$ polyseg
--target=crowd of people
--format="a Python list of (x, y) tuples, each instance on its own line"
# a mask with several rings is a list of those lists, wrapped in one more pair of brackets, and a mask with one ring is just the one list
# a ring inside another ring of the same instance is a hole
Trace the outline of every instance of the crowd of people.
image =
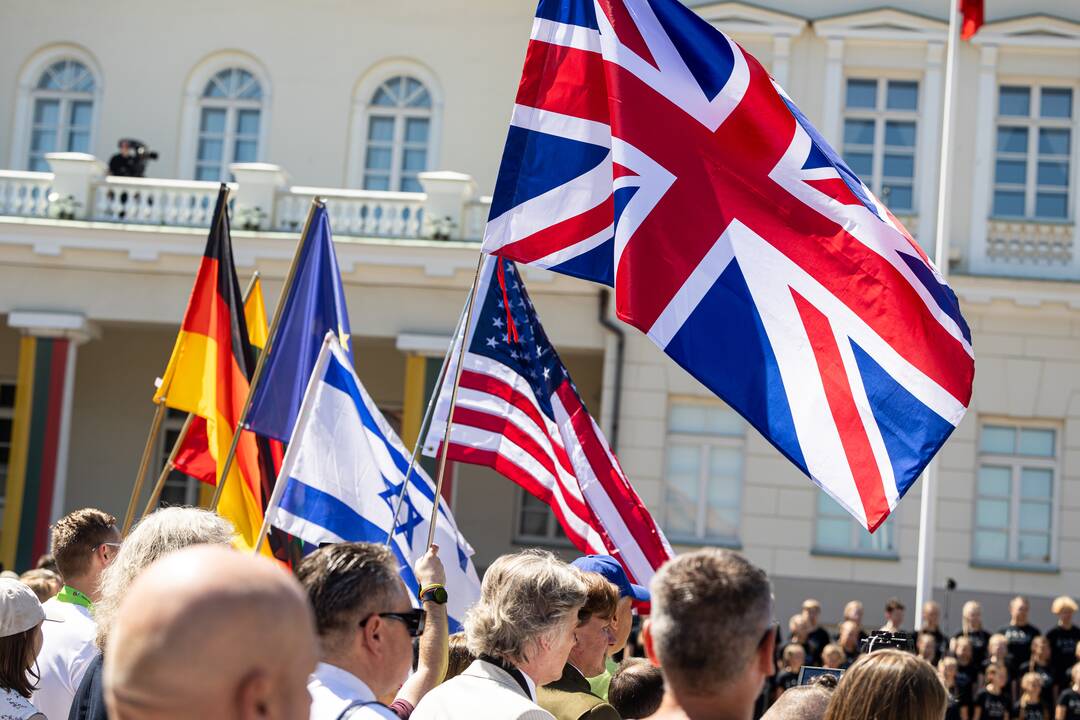
[[(27, 574), (0, 578), (0, 719), (147, 720), (182, 718), (493, 720), (618, 720), (622, 718), (768, 720), (989, 720), (999, 718), (1080, 720), (1080, 681), (1073, 599), (1054, 600), (1059, 625), (1044, 635), (1029, 624), (1027, 599), (1012, 600), (1010, 624), (992, 636), (983, 628), (978, 603), (964, 605), (962, 631), (946, 638), (936, 603), (923, 607), (919, 633), (905, 650), (903, 603), (888, 601), (882, 634), (865, 634), (862, 604), (849, 602), (834, 634), (821, 625), (821, 604), (808, 598), (783, 633), (774, 620), (773, 593), (766, 573), (732, 550), (706, 549), (679, 556), (658, 570), (648, 588), (633, 583), (612, 556), (589, 555), (567, 564), (544, 550), (528, 550), (500, 557), (484, 573), (480, 599), (468, 613), (461, 633), (449, 634), (445, 574), (435, 545), (413, 567), (421, 592), (411, 598), (392, 552), (382, 544), (342, 543), (321, 546), (292, 568), (232, 549), (233, 527), (218, 515), (194, 508), (167, 508), (150, 514), (122, 539), (113, 516), (96, 509), (79, 510), (59, 520), (52, 529), (51, 554)], [(628, 652), (636, 607), (650, 606), (638, 638), (645, 658)], [(829, 669), (812, 683), (801, 670), (810, 667)]]

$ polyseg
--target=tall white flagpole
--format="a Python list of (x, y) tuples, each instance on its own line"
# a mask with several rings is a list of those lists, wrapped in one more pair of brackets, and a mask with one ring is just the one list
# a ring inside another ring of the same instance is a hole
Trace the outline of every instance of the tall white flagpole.
[[(946, 0), (950, 4), (945, 75), (944, 98), (936, 215), (934, 260), (942, 279), (947, 280), (949, 272), (949, 242), (947, 224), (948, 181), (951, 158), (951, 139), (952, 133), (954, 81), (959, 19), (959, 0)], [(916, 601), (916, 628), (921, 628), (922, 622), (921, 610), (925, 603), (933, 599), (934, 551), (936, 530), (937, 478), (937, 460), (933, 459), (927, 466), (920, 481), (921, 491), (919, 537), (917, 562)]]

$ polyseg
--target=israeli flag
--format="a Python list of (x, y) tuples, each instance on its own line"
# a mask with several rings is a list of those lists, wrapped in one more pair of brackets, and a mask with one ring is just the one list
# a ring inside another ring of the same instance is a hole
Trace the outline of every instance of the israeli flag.
[[(308, 385), (268, 509), (269, 523), (311, 544), (360, 541), (385, 544), (393, 526), (393, 536), (389, 546), (397, 557), (402, 578), (416, 600), (419, 589), (412, 565), (425, 553), (436, 486), (419, 466), (414, 467), (400, 505), (397, 524), (393, 523), (410, 457), (360, 382), (335, 334), (329, 331), (324, 340)], [(480, 583), (472, 560), (473, 550), (461, 535), (446, 503), (440, 497), (435, 539), (446, 572), (450, 632), (460, 631), (465, 612), (480, 596)]]

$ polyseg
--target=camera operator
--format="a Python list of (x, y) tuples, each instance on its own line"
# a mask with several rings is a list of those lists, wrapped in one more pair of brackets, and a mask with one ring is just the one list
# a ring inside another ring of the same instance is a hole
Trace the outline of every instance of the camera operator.
[(145, 177), (147, 163), (151, 160), (158, 160), (158, 152), (148, 150), (146, 144), (131, 138), (122, 138), (118, 143), (118, 152), (111, 157), (109, 163), (109, 174), (114, 176), (135, 177)]

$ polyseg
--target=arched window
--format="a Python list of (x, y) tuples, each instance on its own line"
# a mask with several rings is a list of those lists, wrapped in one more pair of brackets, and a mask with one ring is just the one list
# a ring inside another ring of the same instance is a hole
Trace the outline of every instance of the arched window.
[(32, 108), (29, 149), (27, 167), (34, 171), (47, 171), (46, 153), (64, 151), (89, 152), (90, 148), (94, 97), (96, 83), (92, 72), (81, 62), (71, 59), (65, 59), (50, 64), (41, 75), (31, 92)]
[(367, 127), (364, 163), (363, 185), (364, 189), (421, 192), (421, 187), (416, 175), (428, 168), (433, 103), (428, 87), (413, 77), (398, 75), (383, 82), (375, 91), (368, 105)]
[(199, 102), (199, 118), (194, 179), (211, 181), (228, 180), (228, 165), (234, 162), (255, 162), (259, 156), (260, 125), (263, 106), (263, 88), (252, 73), (240, 68), (228, 68), (217, 73), (207, 82)]

